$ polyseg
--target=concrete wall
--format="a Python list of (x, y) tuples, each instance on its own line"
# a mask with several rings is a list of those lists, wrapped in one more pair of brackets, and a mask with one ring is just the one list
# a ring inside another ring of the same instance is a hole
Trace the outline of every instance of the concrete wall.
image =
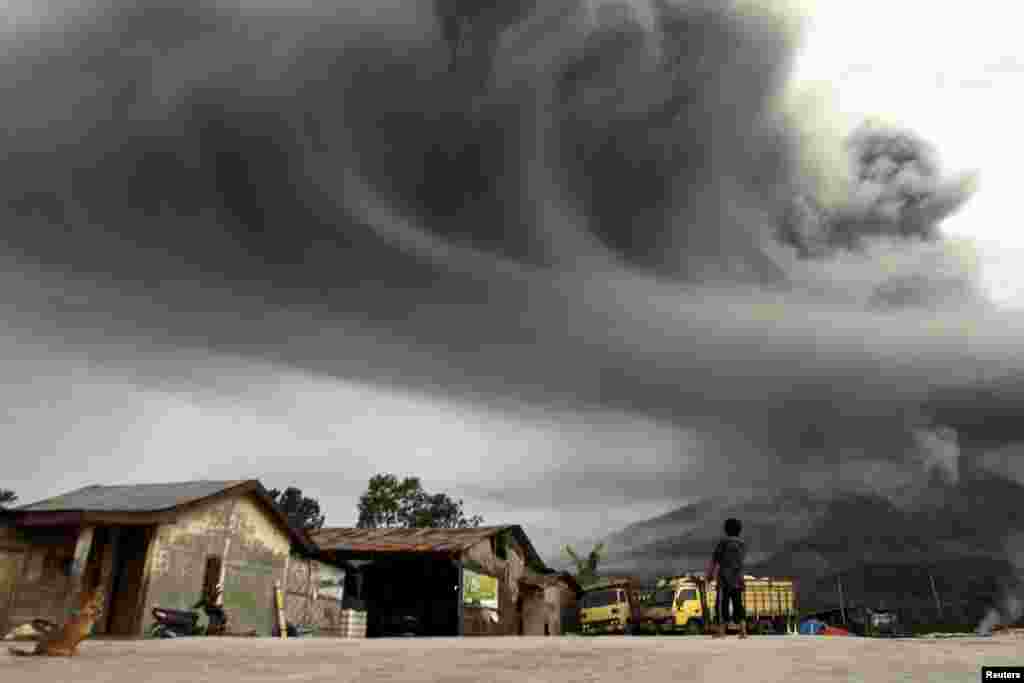
[(322, 579), (332, 579), (343, 573), (342, 569), (325, 564), (313, 559), (304, 558), (293, 555), (289, 561), (285, 600), (286, 617), (289, 622), (299, 625), (309, 625), (317, 627), (317, 635), (332, 637), (343, 637), (345, 630), (342, 622), (341, 603), (338, 596), (321, 590), (320, 585)]
[(260, 635), (271, 635), (275, 621), (273, 583), (286, 580), (291, 544), (288, 535), (254, 496), (242, 496), (231, 499), (215, 501), (187, 512), (174, 523), (160, 525), (150, 551), (151, 559), (148, 569), (148, 588), (142, 628), (147, 629), (152, 622), (151, 608), (157, 606), (182, 609), (190, 608), (202, 596), (207, 558), (214, 555), (223, 558), (224, 584), (224, 606), (231, 632), (254, 630)]

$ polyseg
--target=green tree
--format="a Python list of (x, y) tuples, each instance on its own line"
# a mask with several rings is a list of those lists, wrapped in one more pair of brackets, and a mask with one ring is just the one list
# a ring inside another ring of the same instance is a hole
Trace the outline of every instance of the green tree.
[(367, 489), (361, 496), (359, 502), (357, 528), (387, 528), (408, 526), (402, 522), (408, 517), (411, 507), (411, 502), (422, 489), (419, 478), (407, 477), (401, 480), (391, 474), (378, 474), (370, 478)]
[(325, 516), (321, 514), (319, 502), (315, 499), (303, 496), (301, 490), (295, 487), (289, 487), (282, 492), (277, 489), (271, 489), (266, 492), (284, 513), (293, 527), (308, 530), (313, 530), (321, 528), (325, 521)]
[(477, 515), (467, 518), (463, 510), (463, 500), (455, 501), (444, 493), (430, 494), (423, 493), (415, 497), (410, 512), (405, 521), (408, 527), (460, 528), (479, 527), (483, 520), (482, 516)]
[(7, 505), (7, 504), (15, 502), (18, 498), (14, 491), (6, 489), (0, 489), (0, 509), (4, 509)]
[(430, 494), (425, 491), (418, 477), (406, 477), (400, 480), (394, 474), (378, 474), (370, 478), (366, 492), (359, 499), (357, 527), (362, 528), (457, 528), (478, 527), (484, 520), (479, 514), (468, 518), (464, 513), (462, 500), (454, 500), (444, 493)]
[(598, 543), (585, 558), (581, 558), (570, 545), (565, 545), (563, 549), (566, 555), (572, 560), (576, 567), (576, 573), (575, 577), (578, 583), (583, 587), (595, 583), (598, 578), (597, 569), (598, 565), (604, 554), (605, 543)]

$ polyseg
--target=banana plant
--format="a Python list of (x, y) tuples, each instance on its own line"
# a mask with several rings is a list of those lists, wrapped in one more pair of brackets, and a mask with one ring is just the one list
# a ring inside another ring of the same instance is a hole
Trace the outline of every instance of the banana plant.
[(573, 548), (569, 545), (565, 545), (563, 549), (566, 555), (572, 560), (576, 567), (576, 578), (580, 585), (584, 587), (595, 582), (598, 578), (597, 573), (597, 567), (604, 554), (605, 548), (605, 543), (598, 543), (590, 552), (586, 558), (581, 558)]

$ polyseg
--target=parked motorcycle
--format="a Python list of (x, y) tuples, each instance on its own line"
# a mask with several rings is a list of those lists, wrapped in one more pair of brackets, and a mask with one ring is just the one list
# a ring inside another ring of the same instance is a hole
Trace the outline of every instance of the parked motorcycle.
[(191, 610), (183, 610), (155, 607), (152, 610), (152, 615), (155, 621), (149, 632), (150, 637), (159, 638), (170, 638), (199, 635), (201, 630), (198, 626), (199, 614)]
[[(207, 635), (221, 635), (227, 631), (227, 618), (223, 608), (218, 604), (221, 592), (219, 588), (214, 596), (205, 596), (193, 606), (193, 610), (182, 610), (158, 607), (152, 608), (152, 614), (155, 622), (150, 629), (149, 635), (153, 637), (166, 638)], [(204, 627), (199, 626), (199, 615), (195, 610), (202, 608), (209, 623)]]
[(204, 596), (192, 609), (202, 609), (207, 617), (208, 623), (205, 631), (205, 635), (221, 635), (227, 632), (227, 616), (221, 604), (222, 589), (218, 586), (212, 596)]

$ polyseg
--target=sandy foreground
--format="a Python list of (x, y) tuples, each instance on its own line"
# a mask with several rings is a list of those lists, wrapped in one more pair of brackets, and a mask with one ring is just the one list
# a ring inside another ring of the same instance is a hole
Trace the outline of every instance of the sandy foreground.
[(195, 638), (176, 640), (86, 641), (75, 659), (9, 656), (5, 647), (0, 658), (0, 681), (6, 683), (190, 682), (387, 681), (507, 682), (746, 680), (763, 682), (832, 681), (979, 681), (981, 665), (1024, 665), (1024, 637), (895, 640), (800, 636), (754, 637), (741, 642), (733, 636), (721, 642), (707, 637), (661, 637), (534, 637), (342, 640), (329, 639)]

